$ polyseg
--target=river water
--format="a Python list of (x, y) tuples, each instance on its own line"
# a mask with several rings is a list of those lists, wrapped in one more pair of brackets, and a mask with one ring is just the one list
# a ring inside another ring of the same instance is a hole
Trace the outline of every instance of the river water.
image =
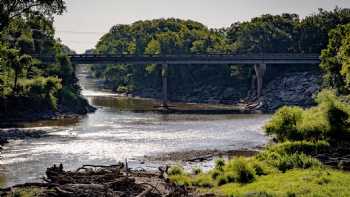
[[(84, 164), (114, 164), (119, 161), (124, 161), (127, 157), (130, 167), (156, 168), (158, 163), (141, 162), (144, 155), (155, 155), (168, 152), (211, 149), (230, 150), (257, 147), (267, 142), (267, 138), (262, 131), (262, 126), (271, 117), (267, 115), (211, 115), (161, 114), (152, 112), (138, 113), (133, 112), (134, 109), (152, 108), (158, 102), (151, 100), (124, 98), (111, 93), (96, 90), (95, 82), (86, 77), (86, 72), (80, 72), (78, 76), (84, 89), (83, 93), (88, 99), (90, 103), (98, 108), (96, 112), (81, 118), (55, 121), (48, 121), (26, 124), (25, 127), (50, 131), (50, 137), (35, 139), (13, 141), (2, 150), (0, 162), (6, 181), (5, 185), (9, 186), (15, 184), (34, 181), (40, 181), (41, 177), (45, 175), (45, 169), (55, 163), (63, 163), (66, 169), (74, 169)], [(184, 107), (193, 107), (194, 105), (178, 104)]]

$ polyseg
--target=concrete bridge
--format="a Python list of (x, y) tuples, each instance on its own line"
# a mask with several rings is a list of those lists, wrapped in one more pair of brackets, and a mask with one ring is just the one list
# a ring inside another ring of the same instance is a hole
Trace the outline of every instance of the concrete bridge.
[[(162, 90), (163, 92), (162, 105), (167, 108), (168, 98), (168, 65), (188, 65), (192, 64), (205, 65), (233, 64), (240, 65), (253, 65), (256, 75), (257, 97), (260, 97), (262, 92), (263, 80), (267, 64), (276, 65), (318, 65), (320, 62), (319, 54), (244, 54), (240, 55), (230, 54), (207, 54), (179, 55), (120, 55), (98, 54), (77, 54), (73, 55), (69, 55), (70, 59), (73, 64), (134, 64), (138, 65), (157, 64), (162, 65)], [(38, 56), (36, 57), (46, 63), (55, 62), (55, 57), (49, 56)]]

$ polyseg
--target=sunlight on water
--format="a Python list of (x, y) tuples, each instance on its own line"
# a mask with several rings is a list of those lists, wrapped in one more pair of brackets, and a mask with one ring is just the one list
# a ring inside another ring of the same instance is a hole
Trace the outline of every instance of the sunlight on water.
[[(45, 122), (26, 125), (36, 129), (46, 130), (50, 133), (50, 137), (24, 140), (12, 142), (3, 150), (0, 162), (4, 168), (4, 173), (6, 177), (6, 186), (31, 181), (40, 181), (40, 177), (44, 175), (46, 168), (56, 163), (64, 163), (65, 168), (74, 169), (84, 164), (114, 164), (129, 157), (131, 167), (142, 166), (138, 160), (144, 156), (167, 152), (187, 150), (214, 149), (228, 150), (233, 149), (250, 148), (262, 145), (268, 141), (261, 128), (271, 115), (183, 115), (177, 114), (165, 115), (153, 113), (135, 113), (125, 110), (120, 110), (122, 102), (113, 94), (84, 90), (83, 94), (90, 95), (89, 100), (98, 107), (97, 111), (80, 119), (72, 121), (59, 120), (55, 122)], [(145, 105), (152, 106), (155, 102), (144, 100), (140, 101), (131, 99), (129, 103), (133, 103), (134, 107), (141, 107)]]

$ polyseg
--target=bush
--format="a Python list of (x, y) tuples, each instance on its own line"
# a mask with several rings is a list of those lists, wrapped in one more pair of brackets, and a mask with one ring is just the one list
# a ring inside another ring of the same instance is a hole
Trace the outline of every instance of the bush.
[(220, 159), (215, 160), (215, 169), (222, 171), (225, 165), (225, 160), (222, 158), (218, 158)]
[(56, 110), (57, 110), (57, 95), (58, 91), (62, 88), (61, 81), (62, 80), (56, 77), (35, 77), (37, 78), (26, 80), (21, 80), (19, 84), (19, 88), (21, 89), (22, 95), (23, 96), (31, 97), (36, 99), (43, 100), (50, 105), (51, 109)]
[(256, 175), (254, 170), (248, 163), (248, 161), (242, 158), (238, 158), (230, 161), (229, 162), (225, 167), (225, 173), (233, 173), (235, 176), (235, 180), (238, 182), (243, 183), (247, 183), (251, 182), (255, 179), (255, 175)]
[(194, 175), (197, 175), (203, 172), (202, 171), (200, 168), (193, 168), (192, 171)]
[(201, 174), (197, 175), (197, 176), (193, 178), (192, 183), (193, 186), (206, 187), (213, 187), (212, 179), (211, 179), (210, 175), (204, 174)]
[(65, 107), (64, 111), (72, 112), (80, 114), (83, 114), (87, 112), (88, 111), (87, 106), (89, 106), (88, 101), (83, 97), (73, 90), (72, 88), (68, 87), (63, 87), (59, 94), (59, 103), (63, 105)]
[(191, 184), (191, 178), (189, 176), (181, 175), (174, 175), (169, 177), (170, 181), (171, 181), (177, 184), (178, 185), (186, 186), (190, 186)]
[(173, 166), (169, 168), (167, 173), (169, 173), (167, 174), (171, 176), (178, 175), (184, 175), (185, 173), (184, 174), (184, 169), (181, 167), (177, 165)]
[(298, 107), (283, 107), (274, 114), (272, 118), (265, 127), (265, 130), (268, 135), (274, 135), (278, 141), (284, 141), (288, 140), (293, 141), (309, 140), (310, 141), (325, 140), (337, 143), (340, 141), (346, 141), (350, 139), (350, 105), (343, 102), (337, 97), (333, 91), (329, 90), (324, 90), (319, 93), (316, 99), (318, 106), (305, 110)]
[(330, 144), (326, 141), (318, 141), (314, 142), (306, 141), (289, 141), (282, 143), (278, 144), (268, 147), (267, 151), (276, 152), (280, 154), (284, 154), (303, 153), (308, 155), (312, 155), (320, 153), (328, 152), (330, 148)]
[(250, 166), (254, 169), (256, 175), (259, 176), (267, 175), (272, 173), (276, 171), (275, 170), (265, 162), (256, 160), (257, 159), (253, 159), (249, 162)]
[(301, 139), (302, 137), (298, 132), (297, 127), (297, 123), (302, 117), (303, 109), (299, 107), (282, 107), (275, 113), (270, 121), (266, 124), (265, 128), (265, 132), (269, 135), (276, 135), (276, 136), (279, 141), (283, 141), (287, 139), (293, 139), (291, 140)]
[(228, 183), (227, 177), (224, 175), (219, 175), (217, 178), (217, 185), (220, 186), (225, 184)]
[(321, 165), (320, 161), (316, 159), (301, 153), (287, 154), (282, 154), (275, 152), (268, 151), (264, 151), (264, 152), (258, 155), (257, 158), (263, 161), (265, 161), (270, 165), (274, 167), (283, 172), (287, 172), (286, 171), (294, 168), (298, 168), (305, 169), (313, 167), (320, 167)]
[(220, 171), (216, 169), (210, 172), (211, 176), (212, 179), (216, 180), (219, 175), (222, 174), (222, 171)]

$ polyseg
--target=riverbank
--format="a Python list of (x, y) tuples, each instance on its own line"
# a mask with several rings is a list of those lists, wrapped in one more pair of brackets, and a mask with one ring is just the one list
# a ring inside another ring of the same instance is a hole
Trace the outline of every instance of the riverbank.
[(46, 131), (42, 130), (24, 129), (19, 129), (13, 128), (15, 129), (0, 129), (0, 149), (5, 145), (9, 143), (10, 140), (23, 140), (31, 138), (39, 138), (48, 136), (48, 134)]
[[(157, 171), (147, 171), (141, 168), (134, 169), (130, 169), (127, 162), (108, 166), (102, 165), (85, 165), (75, 170), (69, 171), (64, 170), (63, 165), (56, 165), (46, 169), (46, 177), (43, 178), (44, 182), (40, 182), (20, 184), (5, 188), (0, 189), (0, 196), (11, 196), (15, 195), (24, 196), (39, 196), (43, 197), (50, 196), (67, 196), (67, 197), (80, 195), (85, 196), (104, 196), (108, 197), (121, 196), (155, 197), (166, 196), (191, 196), (195, 197), (206, 196), (216, 196), (212, 193), (203, 194), (199, 192), (194, 188), (186, 187), (175, 184), (169, 180), (171, 169), (175, 164), (159, 166)], [(184, 162), (199, 162), (217, 157), (250, 156), (256, 155), (259, 151), (255, 150), (232, 150), (228, 151), (210, 150), (203, 150), (201, 151), (191, 151), (167, 153), (163, 155), (144, 157), (149, 161), (157, 160), (179, 162), (180, 160)]]
[(45, 183), (29, 183), (15, 186), (8, 188), (0, 189), (0, 195), (8, 197), (13, 196), (39, 196), (43, 197), (50, 196), (64, 196), (68, 197), (85, 196), (98, 197), (103, 196), (107, 197), (126, 196), (148, 197), (175, 196), (192, 196), (188, 190), (181, 186), (177, 186), (169, 182), (166, 174), (167, 168), (160, 168), (159, 172), (154, 172), (136, 171), (128, 169), (127, 163), (119, 163), (120, 164), (108, 166), (93, 165), (85, 165), (74, 171), (65, 171), (62, 164), (58, 166), (54, 165), (55, 166), (46, 169), (46, 176), (44, 179)]
[(77, 119), (82, 117), (89, 113), (93, 113), (97, 110), (96, 108), (90, 105), (86, 105), (83, 110), (79, 111), (70, 111), (66, 110), (50, 111), (52, 110), (46, 111), (30, 111), (18, 113), (19, 112), (13, 112), (11, 116), (9, 113), (3, 114), (0, 113), (0, 128), (17, 127), (22, 124), (28, 122), (33, 122), (49, 120), (54, 120), (73, 119)]

